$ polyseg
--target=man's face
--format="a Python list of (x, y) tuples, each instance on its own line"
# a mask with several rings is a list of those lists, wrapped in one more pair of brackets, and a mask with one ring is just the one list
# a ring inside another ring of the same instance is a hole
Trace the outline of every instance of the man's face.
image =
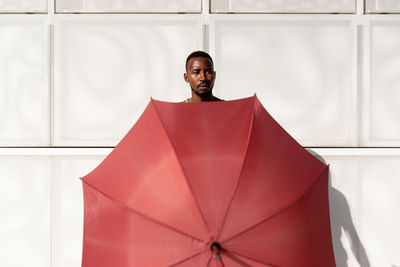
[(190, 86), (193, 92), (200, 97), (204, 97), (210, 95), (212, 91), (216, 74), (213, 68), (213, 65), (210, 59), (203, 57), (196, 57), (190, 59), (187, 65), (187, 73), (184, 74), (185, 81), (190, 84)]

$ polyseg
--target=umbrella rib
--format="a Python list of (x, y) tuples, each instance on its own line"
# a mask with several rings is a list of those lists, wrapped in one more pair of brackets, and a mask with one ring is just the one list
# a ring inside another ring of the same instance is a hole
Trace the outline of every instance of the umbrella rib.
[(225, 222), (232, 204), (234, 197), (236, 194), (240, 180), (242, 176), (243, 170), (246, 160), (248, 153), (249, 146), (251, 137), (253, 131), (254, 119), (255, 109), (254, 111), (255, 100), (254, 98), (253, 102), (251, 119), (248, 136), (247, 141), (246, 151), (244, 156), (239, 175), (235, 184), (235, 186), (227, 208), (225, 213), (223, 219), (220, 230), (217, 236), (217, 240), (218, 239), (220, 235), (225, 224)]
[[(232, 255), (236, 255), (258, 263), (265, 265), (269, 267), (280, 267), (280, 266), (264, 262), (254, 258), (246, 256), (236, 252), (230, 250), (230, 254)], [(252, 266), (250, 265), (242, 265), (245, 266)]]
[(252, 266), (244, 262), (240, 259), (238, 258), (232, 253), (228, 251), (223, 249), (222, 251), (221, 249), (221, 253), (225, 255), (225, 256), (229, 258), (233, 261), (244, 267), (250, 267)]
[(140, 217), (141, 217), (150, 221), (160, 226), (164, 227), (182, 235), (186, 236), (202, 243), (204, 243), (204, 241), (196, 237), (182, 231), (166, 224), (152, 218), (140, 212), (139, 212), (115, 199), (107, 194), (101, 191), (86, 181), (82, 179), (81, 179), (84, 183), (91, 187), (105, 197), (113, 201), (126, 208)]
[(163, 129), (165, 134), (168, 139), (171, 146), (174, 152), (176, 158), (178, 162), (184, 177), (191, 193), (198, 209), (202, 220), (207, 232), (210, 232), (203, 213), (201, 209), (198, 201), (194, 193), (194, 191), (187, 177), (186, 173), (184, 169), (181, 161), (172, 142), (162, 121), (156, 106), (154, 103), (153, 99), (151, 102), (153, 105), (154, 109), (157, 114), (158, 119)]
[(209, 267), (212, 259), (213, 255), (211, 255), (207, 263), (206, 267)]
[(206, 251), (204, 250), (200, 252), (192, 255), (177, 262), (168, 266), (168, 267), (172, 267), (177, 266), (195, 257), (200, 255)]
[(306, 196), (309, 191), (311, 191), (316, 184), (321, 178), (322, 176), (328, 168), (328, 166), (326, 166), (321, 172), (318, 177), (308, 189), (295, 201), (291, 204), (286, 205), (275, 213), (255, 224), (230, 237), (220, 242), (222, 243), (227, 242), (251, 230), (271, 219), (277, 216), (286, 210), (294, 206), (299, 202)]

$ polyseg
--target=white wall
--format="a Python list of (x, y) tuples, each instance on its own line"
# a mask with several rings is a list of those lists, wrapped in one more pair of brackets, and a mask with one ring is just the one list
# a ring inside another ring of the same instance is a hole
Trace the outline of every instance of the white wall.
[(397, 0), (349, 0), (322, 1), (308, 0), (261, 1), (223, 0), (201, 1), (195, 0), (153, 1), (123, 0), (113, 1), (91, 0), (24, 1), (0, 0), (0, 213), (0, 266), (80, 267), (82, 243), (83, 204), (80, 177), (89, 172), (106, 156), (138, 118), (150, 97), (168, 101), (180, 101), (191, 95), (182, 78), (185, 58), (192, 50), (205, 49), (214, 57), (217, 74), (215, 94), (227, 100), (257, 94), (264, 106), (290, 134), (330, 164), (331, 185), (330, 196), (335, 256), (339, 267), (373, 266), (380, 267), (400, 266), (398, 221), (400, 217), (398, 202), (400, 150), (400, 107), (400, 26), (399, 5)]

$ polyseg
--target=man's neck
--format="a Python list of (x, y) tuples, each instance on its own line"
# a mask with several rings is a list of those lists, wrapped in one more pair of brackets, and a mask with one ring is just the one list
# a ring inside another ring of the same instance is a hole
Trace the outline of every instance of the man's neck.
[(199, 102), (217, 101), (218, 101), (222, 100), (216, 97), (211, 94), (207, 96), (203, 97), (198, 96), (197, 94), (193, 93), (191, 98), (188, 99), (188, 102), (192, 103)]

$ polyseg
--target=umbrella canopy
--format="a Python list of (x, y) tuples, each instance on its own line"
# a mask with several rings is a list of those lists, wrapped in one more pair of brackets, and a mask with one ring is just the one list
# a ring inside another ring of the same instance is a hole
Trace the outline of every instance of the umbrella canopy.
[(82, 178), (84, 193), (84, 234), (82, 267), (130, 266), (146, 267), (175, 266), (189, 267), (214, 266), (234, 266), (335, 267), (331, 237), (328, 198), (328, 167), (306, 151), (271, 117), (255, 96), (239, 100), (201, 103), (173, 103), (151, 100), (141, 117), (103, 162), (89, 174)]

